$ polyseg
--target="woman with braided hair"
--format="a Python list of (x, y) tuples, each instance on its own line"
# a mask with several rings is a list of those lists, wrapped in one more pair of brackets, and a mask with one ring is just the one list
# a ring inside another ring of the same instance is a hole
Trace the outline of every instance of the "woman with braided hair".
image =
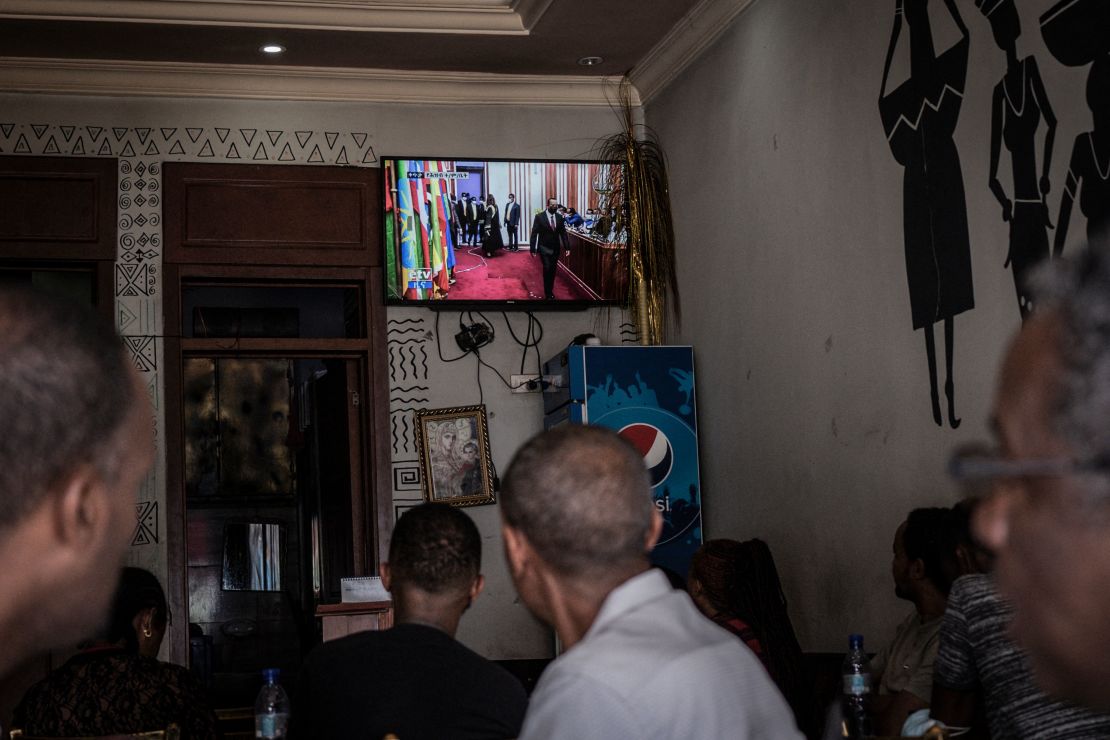
[(705, 542), (693, 557), (688, 579), (688, 591), (700, 611), (720, 626), (738, 636), (756, 653), (793, 709), (800, 726), (808, 726), (811, 709), (808, 704), (802, 669), (802, 653), (788, 615), (786, 602), (770, 550), (763, 541), (756, 539), (740, 542), (729, 539), (716, 539)]
[(744, 607), (744, 577), (743, 546), (735, 540), (717, 539), (706, 542), (693, 556), (688, 582), (688, 590), (698, 609), (717, 624), (740, 638), (771, 671), (756, 631), (752, 626), (750, 611)]

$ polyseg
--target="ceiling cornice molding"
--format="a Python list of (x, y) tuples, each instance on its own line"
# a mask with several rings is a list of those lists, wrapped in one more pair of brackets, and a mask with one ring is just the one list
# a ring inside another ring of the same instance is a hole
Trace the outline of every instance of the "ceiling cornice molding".
[(19, 19), (257, 27), (341, 31), (503, 35), (526, 35), (553, 0), (479, 1), (467, 6), (438, 2), (383, 2), (376, 0), (99, 0), (4, 0), (0, 5), (0, 18)]
[(646, 103), (672, 81), (728, 28), (729, 24), (756, 0), (700, 0), (672, 29), (663, 39), (659, 41), (631, 71), (630, 77), (640, 96), (642, 102)]
[[(593, 76), (508, 75), (464, 72), (434, 72), (367, 69), (132, 62), (0, 57), (0, 92), (128, 97), (219, 98), (296, 101), (398, 103), (451, 105), (562, 106), (611, 106), (620, 78)], [(633, 87), (633, 106), (641, 104)]]
[(524, 28), (530, 31), (536, 24), (548, 9), (554, 0), (513, 0), (512, 5), (513, 11), (517, 13)]

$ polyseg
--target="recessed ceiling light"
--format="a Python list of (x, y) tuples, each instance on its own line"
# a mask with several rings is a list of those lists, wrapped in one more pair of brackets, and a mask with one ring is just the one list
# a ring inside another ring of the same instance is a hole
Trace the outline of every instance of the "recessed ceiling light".
[(586, 56), (577, 60), (577, 64), (583, 66), (595, 66), (602, 63), (604, 61), (602, 57), (598, 56)]
[(286, 49), (283, 45), (277, 44), (267, 44), (259, 48), (261, 51), (268, 54), (278, 54), (283, 53)]

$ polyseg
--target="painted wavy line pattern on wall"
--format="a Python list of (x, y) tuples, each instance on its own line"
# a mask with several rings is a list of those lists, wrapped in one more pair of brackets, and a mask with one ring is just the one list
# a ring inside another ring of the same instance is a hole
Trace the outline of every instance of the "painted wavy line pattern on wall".
[[(426, 407), (430, 400), (429, 395), (427, 353), (425, 346), (430, 334), (426, 321), (422, 318), (390, 319), (387, 324), (387, 340), (389, 349), (392, 451), (395, 463), (405, 463), (416, 466), (415, 458), (417, 453), (415, 429), (411, 416), (415, 410)], [(414, 489), (410, 486), (401, 487), (395, 474), (394, 483), (394, 495), (405, 499)], [(404, 460), (399, 457), (407, 457), (412, 459)]]

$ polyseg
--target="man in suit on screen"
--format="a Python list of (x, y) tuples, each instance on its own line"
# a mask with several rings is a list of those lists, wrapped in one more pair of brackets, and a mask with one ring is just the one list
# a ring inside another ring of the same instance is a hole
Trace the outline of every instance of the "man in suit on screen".
[(461, 245), (460, 239), (464, 208), (462, 202), (458, 200), (455, 194), (451, 193), (449, 197), (450, 201), (450, 206), (448, 216), (451, 230), (452, 244), (455, 249), (460, 249)]
[(463, 192), (460, 197), (456, 206), (456, 212), (458, 216), (460, 235), (457, 245), (467, 245), (469, 242), (470, 228), (470, 211), (469, 204), (470, 200), (469, 193)]
[(518, 243), (518, 234), (520, 218), (520, 205), (516, 202), (514, 193), (509, 193), (507, 199), (505, 210), (505, 218), (504, 223), (506, 227), (508, 236), (507, 247), (508, 251), (515, 252), (519, 250)]
[(543, 267), (544, 297), (548, 300), (554, 300), (553, 289), (560, 251), (564, 250), (565, 256), (569, 256), (569, 244), (563, 217), (557, 213), (558, 203), (555, 198), (548, 198), (548, 208), (535, 216), (530, 239), (530, 251), (533, 256), (540, 254)]

